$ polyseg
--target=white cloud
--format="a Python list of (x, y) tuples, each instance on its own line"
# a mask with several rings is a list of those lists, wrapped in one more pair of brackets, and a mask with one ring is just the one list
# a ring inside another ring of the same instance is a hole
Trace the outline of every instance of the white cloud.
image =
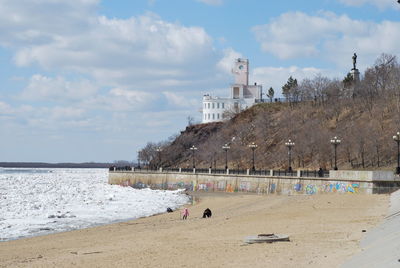
[(0, 101), (0, 116), (2, 116), (12, 114), (13, 111), (12, 107), (8, 104), (4, 102)]
[[(177, 24), (166, 22), (151, 13), (143, 16), (126, 19), (111, 19), (104, 17), (97, 17), (93, 16), (80, 21), (83, 27), (76, 25), (69, 25), (68, 31), (63, 29), (63, 36), (58, 35), (60, 29), (42, 28), (40, 33), (45, 41), (40, 42), (33, 36), (34, 42), (30, 45), (17, 44), (17, 50), (14, 58), (17, 66), (29, 66), (35, 63), (46, 70), (71, 71), (88, 75), (104, 85), (115, 86), (138, 84), (141, 88), (155, 89), (154, 84), (177, 85), (181, 81), (194, 76), (207, 76), (213, 72), (205, 68), (196, 70), (195, 66), (212, 66), (216, 64), (215, 58), (217, 55), (212, 45), (213, 41), (201, 27), (187, 27)], [(15, 29), (11, 26), (6, 32), (10, 32)], [(32, 26), (33, 28), (41, 27), (41, 24)], [(31, 26), (25, 25), (28, 30)], [(15, 44), (19, 43), (15, 39)]]
[(84, 108), (79, 106), (79, 102), (75, 105), (61, 106), (39, 107), (23, 104), (17, 104), (13, 105), (2, 102), (0, 102), (0, 118), (2, 125), (9, 125), (23, 127), (27, 129), (30, 129), (29, 132), (36, 131), (36, 132), (40, 129), (50, 129), (57, 130), (64, 129), (73, 124), (76, 126), (80, 123), (82, 128), (83, 126), (81, 123), (85, 121), (88, 122), (92, 120), (86, 118), (87, 112)]
[(181, 93), (176, 93), (168, 91), (164, 91), (163, 94), (166, 98), (169, 104), (173, 106), (174, 107), (193, 107), (200, 106), (200, 95), (198, 99), (193, 98), (189, 98)]
[(48, 109), (44, 110), (49, 113), (53, 119), (68, 118), (80, 118), (85, 114), (85, 110), (80, 107), (65, 107), (58, 106)]
[[(78, 121), (85, 125), (87, 121), (72, 120), (72, 111), (60, 109), (73, 106), (77, 116), (83, 114), (92, 119), (100, 113), (124, 113), (128, 117), (142, 118), (151, 109), (158, 111), (169, 108), (163, 101), (167, 100), (169, 104), (179, 104), (179, 96), (185, 96), (183, 102), (173, 108), (184, 112), (188, 115), (197, 111), (195, 100), (200, 102), (201, 96), (200, 90), (217, 80), (222, 71), (217, 66), (219, 57), (224, 56), (213, 47), (213, 39), (200, 27), (187, 27), (178, 23), (168, 22), (151, 13), (126, 19), (109, 18), (96, 15), (99, 0), (81, 0), (70, 2), (55, 0), (16, 1), (8, 0), (0, 0), (0, 45), (14, 52), (14, 63), (20, 67), (29, 66), (47, 71), (50, 75), (38, 73), (29, 78), (28, 84), (19, 95), (25, 101), (37, 107), (26, 114), (18, 114), (19, 122), (28, 122), (32, 125), (51, 121), (44, 113), (39, 113), (39, 106), (46, 101), (46, 106), (55, 110), (46, 110), (59, 119), (53, 121), (53, 126), (67, 123), (66, 119), (59, 118), (62, 114), (71, 115), (68, 120)], [(200, 99), (196, 100), (193, 96), (198, 94)]]
[(147, 0), (149, 6), (154, 6), (156, 2), (156, 0)]
[(204, 4), (216, 6), (221, 5), (223, 4), (223, 0), (196, 0), (196, 1), (204, 3)]
[(322, 12), (317, 15), (313, 16), (300, 12), (290, 12), (284, 14), (265, 25), (260, 25), (253, 28), (253, 31), (257, 39), (261, 44), (262, 50), (283, 59), (305, 58), (310, 57), (333, 61), (341, 67), (351, 67), (351, 55), (356, 51), (359, 55), (360, 66), (370, 65), (381, 52), (396, 54), (400, 53), (400, 22), (385, 21), (378, 23), (358, 20), (354, 20), (345, 15), (340, 16), (329, 12)]
[[(55, 0), (0, 0), (0, 46), (13, 54), (13, 63), (18, 67), (29, 67), (36, 75), (12, 81), (14, 85), (23, 89), (15, 98), (8, 96), (0, 101), (0, 123), (4, 127), (0, 133), (2, 140), (10, 140), (16, 136), (28, 145), (23, 153), (18, 152), (13, 159), (20, 162), (22, 157), (39, 160), (33, 148), (41, 140), (48, 158), (54, 161), (50, 154), (56, 155), (61, 149), (70, 149), (72, 143), (81, 143), (76, 148), (89, 148), (93, 159), (83, 159), (79, 153), (73, 161), (90, 160), (99, 160), (100, 152), (105, 152), (103, 159), (129, 155), (147, 141), (164, 139), (174, 131), (184, 128), (187, 116), (201, 117), (197, 110), (201, 105), (201, 91), (211, 86), (222, 87), (232, 78), (224, 72), (230, 68), (228, 61), (237, 52), (225, 53), (215, 48), (213, 39), (202, 27), (189, 27), (176, 22), (168, 22), (151, 13), (124, 19), (110, 18), (98, 15), (99, 0), (79, 0), (75, 1)], [(49, 137), (58, 137), (64, 144), (49, 143)], [(103, 146), (106, 139), (118, 141), (107, 147)], [(222, 66), (225, 60), (225, 70)], [(67, 144), (64, 139), (69, 139)]]
[(263, 84), (263, 93), (267, 92), (270, 87), (273, 87), (275, 92), (275, 97), (281, 97), (281, 90), (282, 86), (286, 83), (289, 77), (291, 76), (299, 81), (303, 80), (305, 78), (312, 78), (319, 74), (330, 76), (333, 74), (327, 71), (311, 67), (307, 68), (301, 68), (296, 66), (286, 67), (265, 67), (255, 68), (251, 76), (252, 81), (255, 81), (259, 84)]
[(10, 0), (0, 0), (0, 31), (2, 34), (0, 37), (0, 44), (14, 47), (17, 46), (28, 46), (48, 43), (64, 34), (70, 35), (79, 31), (79, 28), (84, 31), (86, 30), (91, 17), (94, 15), (99, 0), (78, 0), (74, 1), (56, 0), (37, 0), (33, 1), (27, 0), (14, 1)]
[[(218, 80), (221, 71), (217, 66), (219, 58), (224, 56), (213, 47), (213, 39), (200, 27), (187, 27), (176, 22), (172, 23), (163, 20), (155, 14), (150, 13), (125, 19), (109, 18), (96, 14), (99, 0), (79, 0), (72, 3), (59, 0), (16, 1), (10, 0), (0, 0), (0, 45), (14, 52), (14, 63), (20, 67), (32, 66), (41, 68), (50, 73), (59, 73), (66, 74), (70, 77), (84, 77), (100, 88), (121, 88), (134, 91), (146, 91), (153, 94), (160, 94), (164, 91), (200, 90), (206, 85)], [(56, 84), (68, 83), (57, 77), (53, 78), (42, 75), (31, 78), (30, 84), (24, 91), (24, 97), (37, 99), (47, 97), (51, 98), (62, 97), (57, 93), (69, 91), (65, 87)], [(57, 90), (50, 89), (50, 81)]]
[(241, 53), (237, 52), (231, 48), (230, 48), (223, 50), (223, 56), (217, 64), (217, 68), (226, 74), (231, 74), (231, 71), (234, 64), (234, 62), (237, 58), (241, 58), (243, 57)]
[(151, 102), (155, 101), (156, 97), (154, 95), (147, 92), (127, 90), (119, 88), (115, 88), (110, 91), (109, 95), (111, 99), (114, 103), (116, 109), (120, 109), (124, 108), (129, 110), (134, 109), (138, 109), (138, 106), (143, 109), (143, 106), (150, 105)]
[(28, 86), (24, 90), (21, 95), (24, 99), (33, 100), (50, 100), (61, 101), (80, 100), (87, 97), (91, 96), (97, 92), (98, 88), (91, 82), (87, 80), (73, 81), (73, 82), (65, 80), (62, 76), (58, 76), (54, 78), (36, 74), (31, 77)]
[(400, 5), (399, 5), (396, 0), (337, 0), (340, 2), (347, 5), (352, 6), (361, 6), (367, 4), (373, 5), (378, 7), (378, 8), (382, 10), (388, 8), (400, 9), (399, 8)]

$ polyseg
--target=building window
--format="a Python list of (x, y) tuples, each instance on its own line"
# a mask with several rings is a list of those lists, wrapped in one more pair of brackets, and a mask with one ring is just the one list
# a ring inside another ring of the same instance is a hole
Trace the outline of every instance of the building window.
[(217, 119), (220, 119), (220, 114), (218, 112), (217, 117)]
[(208, 114), (208, 119), (210, 119), (210, 114)]
[(213, 112), (212, 117), (213, 121), (215, 118), (215, 114)]
[(222, 103), (222, 109), (224, 109), (224, 103)]
[(210, 103), (208, 103), (208, 109), (210, 109)]
[(220, 103), (217, 103), (217, 109), (219, 109), (220, 105)]
[(212, 109), (216, 108), (215, 107), (215, 103), (212, 103)]
[(205, 102), (204, 106), (205, 110), (207, 108), (207, 104)]
[(234, 87), (233, 90), (233, 98), (235, 99), (239, 99), (240, 95), (240, 91), (239, 87)]

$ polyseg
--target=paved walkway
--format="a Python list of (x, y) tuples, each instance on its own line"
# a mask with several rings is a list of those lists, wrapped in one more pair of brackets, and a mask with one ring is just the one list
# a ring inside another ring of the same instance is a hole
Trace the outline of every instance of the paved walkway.
[(361, 242), (362, 252), (351, 259), (342, 266), (343, 268), (364, 267), (400, 267), (400, 190), (399, 190), (391, 194), (390, 207), (387, 216), (382, 224), (369, 232)]

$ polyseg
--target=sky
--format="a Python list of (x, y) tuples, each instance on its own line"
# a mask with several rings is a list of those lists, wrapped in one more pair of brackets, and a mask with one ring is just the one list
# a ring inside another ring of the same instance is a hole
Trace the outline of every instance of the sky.
[(352, 54), (357, 53), (358, 68), (362, 73), (382, 53), (400, 55), (400, 4), (395, 0), (319, 0), (295, 1), (227, 0), (23, 0), (0, 0), (0, 161), (69, 162), (108, 162), (118, 160), (136, 160), (138, 150), (144, 147), (146, 143), (165, 140), (185, 129), (189, 116), (200, 122), (202, 97), (204, 93), (227, 98), (233, 78), (231, 68), (236, 57), (248, 58), (250, 62), (250, 81), (263, 85), (264, 91), (272, 86), (279, 97), (281, 88), (290, 75), (300, 80), (320, 75), (342, 79), (352, 68)]

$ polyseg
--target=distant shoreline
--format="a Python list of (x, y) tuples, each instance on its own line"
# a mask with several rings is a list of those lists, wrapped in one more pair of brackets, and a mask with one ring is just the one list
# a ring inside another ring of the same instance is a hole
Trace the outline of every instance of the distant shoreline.
[(98, 163), (94, 162), (84, 163), (55, 163), (35, 162), (0, 162), (0, 167), (5, 168), (108, 168), (113, 165), (116, 165), (112, 163)]

